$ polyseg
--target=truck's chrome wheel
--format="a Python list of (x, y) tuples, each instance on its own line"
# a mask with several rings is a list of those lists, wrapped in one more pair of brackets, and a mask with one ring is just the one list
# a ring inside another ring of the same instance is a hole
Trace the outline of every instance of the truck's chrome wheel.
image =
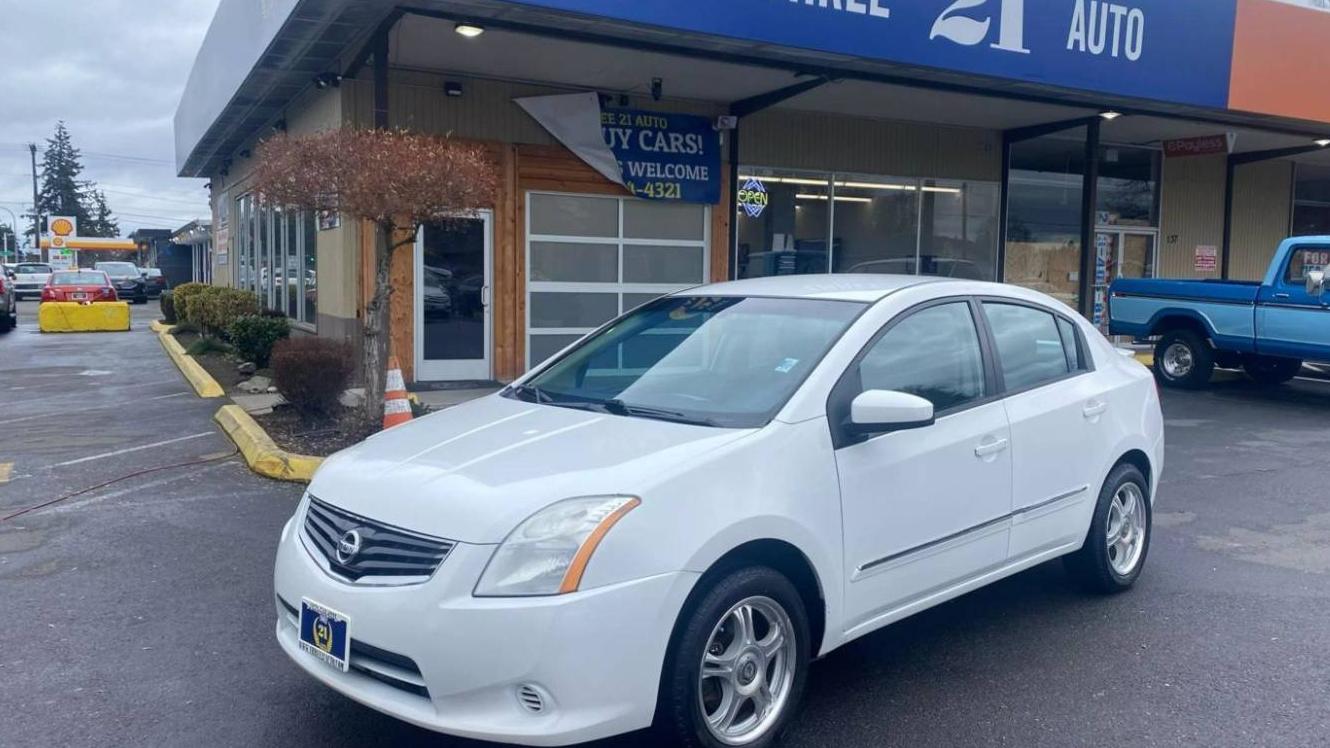
[(1191, 349), (1181, 342), (1170, 345), (1165, 351), (1162, 363), (1165, 372), (1169, 377), (1181, 379), (1187, 377), (1191, 372), (1194, 366), (1194, 359)]
[(1139, 562), (1146, 542), (1146, 523), (1144, 499), (1141, 489), (1135, 483), (1125, 483), (1117, 491), (1109, 508), (1106, 537), (1109, 561), (1114, 571), (1121, 576), (1128, 576)]
[(736, 746), (749, 744), (761, 738), (778, 719), (786, 705), (794, 682), (797, 653), (793, 626), (784, 608), (770, 597), (758, 596), (744, 599), (732, 607), (713, 628), (702, 658), (698, 693), (704, 718), (711, 734), (722, 743)]

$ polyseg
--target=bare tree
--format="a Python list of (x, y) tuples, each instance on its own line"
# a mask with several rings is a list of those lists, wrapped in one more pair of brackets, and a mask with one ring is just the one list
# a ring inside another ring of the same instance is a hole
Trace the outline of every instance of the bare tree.
[(368, 418), (373, 422), (382, 418), (388, 340), (385, 329), (392, 289), (390, 274), (392, 255), (400, 248), (414, 245), (420, 224), (462, 216), (492, 204), (497, 188), (497, 169), (483, 146), (461, 143), (450, 138), (393, 130), (336, 129), (305, 136), (276, 135), (262, 143), (256, 151), (255, 187), (266, 203), (313, 211), (330, 211), (374, 223), (377, 234), (374, 262), (374, 289), (365, 311), (363, 327), (362, 369)]

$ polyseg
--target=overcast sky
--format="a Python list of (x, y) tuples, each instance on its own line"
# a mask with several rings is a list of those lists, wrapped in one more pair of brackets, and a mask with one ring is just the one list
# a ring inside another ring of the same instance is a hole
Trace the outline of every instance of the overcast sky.
[(11, 223), (6, 208), (18, 214), (31, 209), (32, 192), (27, 142), (43, 146), (58, 120), (65, 120), (76, 146), (84, 152), (85, 178), (95, 180), (103, 188), (124, 235), (138, 228), (174, 228), (210, 214), (202, 180), (175, 177), (172, 121), (184, 83), (219, 0), (0, 0), (0, 223)]

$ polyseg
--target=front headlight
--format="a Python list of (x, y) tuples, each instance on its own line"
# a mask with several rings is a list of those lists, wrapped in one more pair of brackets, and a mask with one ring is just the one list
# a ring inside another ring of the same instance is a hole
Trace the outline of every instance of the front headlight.
[(588, 562), (603, 537), (615, 523), (640, 503), (639, 498), (628, 496), (598, 496), (569, 499), (552, 504), (525, 520), (507, 537), (494, 554), (481, 577), (474, 594), (479, 597), (556, 595), (577, 591)]

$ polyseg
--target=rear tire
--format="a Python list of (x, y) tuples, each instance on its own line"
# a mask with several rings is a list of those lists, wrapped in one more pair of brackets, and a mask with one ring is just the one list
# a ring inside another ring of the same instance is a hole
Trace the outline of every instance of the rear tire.
[(1189, 389), (1201, 389), (1208, 385), (1215, 366), (1214, 353), (1206, 339), (1191, 330), (1181, 329), (1165, 333), (1155, 347), (1154, 372), (1158, 381), (1165, 386)]
[(0, 333), (8, 332), (14, 328), (17, 324), (16, 315), (10, 314), (0, 315)]
[(1275, 386), (1286, 383), (1298, 375), (1302, 368), (1303, 360), (1263, 356), (1253, 356), (1244, 360), (1243, 365), (1244, 370), (1251, 379), (1259, 384), (1267, 386)]
[[(666, 744), (695, 748), (723, 748), (733, 746), (764, 748), (776, 744), (801, 702), (810, 658), (810, 626), (800, 593), (785, 576), (766, 566), (749, 566), (730, 571), (714, 581), (681, 614), (664, 666), (655, 727)], [(713, 675), (703, 677), (704, 657)], [(725, 708), (737, 699), (734, 710)]]
[(1137, 467), (1123, 463), (1110, 472), (1101, 490), (1086, 538), (1081, 549), (1063, 559), (1069, 574), (1083, 587), (1095, 593), (1112, 594), (1127, 590), (1134, 584), (1144, 567), (1152, 535), (1152, 511), (1148, 482)]

